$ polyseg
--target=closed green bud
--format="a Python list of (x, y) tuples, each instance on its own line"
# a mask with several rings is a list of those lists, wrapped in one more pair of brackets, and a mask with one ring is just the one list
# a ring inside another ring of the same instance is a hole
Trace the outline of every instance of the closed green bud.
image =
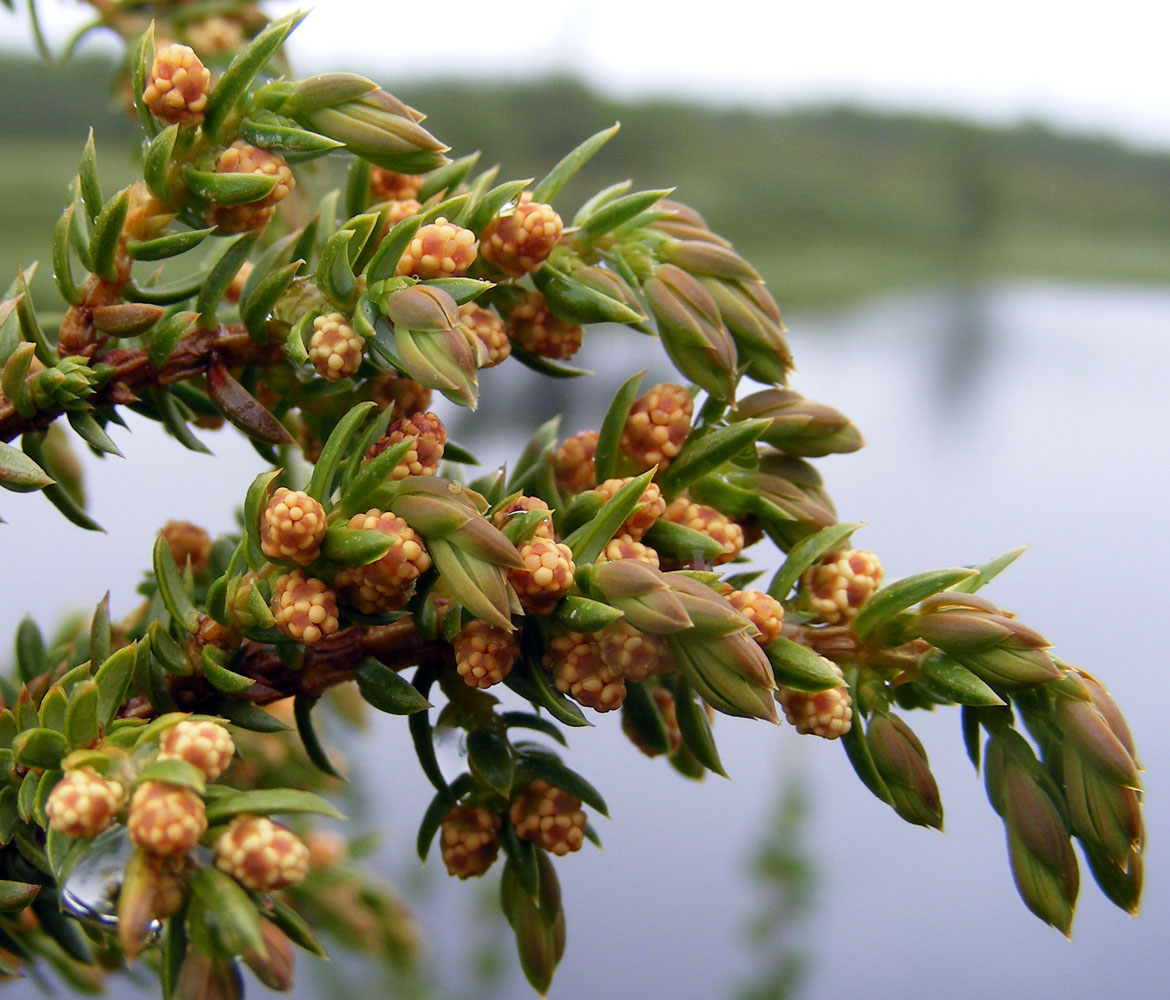
[(703, 636), (689, 634), (667, 636), (667, 643), (675, 662), (693, 688), (712, 708), (729, 715), (764, 719), (777, 724), (778, 717), (772, 692), (775, 688), (770, 666), (759, 645), (743, 633), (726, 636)]
[(1032, 768), (1013, 757), (1007, 760), (1001, 778), (1001, 790), (1010, 861), (1017, 888), (1026, 905), (1040, 918), (1068, 934), (1079, 886), (1079, 872), (1067, 829), (1060, 811), (1047, 790), (1035, 777)]
[(459, 326), (447, 330), (426, 332), (412, 330), (396, 325), (394, 332), (395, 351), (401, 367), (410, 378), (422, 385), (437, 389), (453, 401), (474, 409), (478, 400), (477, 371), (481, 357), (479, 340)]
[(703, 239), (675, 239), (666, 241), (659, 247), (657, 252), (660, 259), (680, 267), (692, 275), (703, 275), (736, 281), (759, 281), (759, 275), (752, 266), (731, 248)]
[(571, 258), (556, 255), (535, 273), (534, 280), (555, 316), (567, 322), (581, 324), (606, 322), (633, 323), (645, 321), (646, 317), (635, 294), (628, 284), (616, 273), (597, 266), (573, 267)]
[(915, 734), (901, 718), (893, 714), (877, 713), (872, 719), (865, 735), (875, 766), (891, 794), (893, 809), (905, 820), (913, 824), (942, 829), (943, 812), (937, 784), (931, 772), (925, 750)]
[(421, 116), (368, 79), (352, 74), (337, 73), (318, 76), (300, 82), (278, 110), (308, 129), (345, 144), (350, 151), (386, 169), (409, 174), (425, 173), (448, 162), (443, 154), (448, 148), (418, 124)]
[(717, 636), (745, 632), (752, 638), (759, 630), (726, 600), (710, 587), (683, 572), (673, 572), (665, 575), (672, 589), (685, 609), (698, 633)]
[(637, 560), (622, 559), (608, 561), (597, 567), (588, 575), (589, 586), (606, 603), (622, 612), (628, 624), (639, 631), (655, 634), (670, 634), (691, 628), (693, 624), (684, 605), (663, 574), (646, 563)]
[(101, 332), (116, 337), (130, 337), (143, 333), (160, 320), (166, 311), (160, 306), (143, 303), (121, 303), (119, 304), (98, 307), (93, 310), (93, 320), (95, 328)]
[(769, 389), (750, 395), (736, 404), (734, 418), (738, 420), (760, 418), (771, 421), (759, 440), (791, 455), (813, 457), (857, 451), (864, 443), (860, 433), (848, 418), (834, 408), (807, 399), (794, 391), (786, 389)]
[(1135, 790), (1113, 782), (1089, 761), (1080, 755), (1075, 746), (1066, 742), (1062, 749), (1062, 774), (1072, 829), (1085, 844), (1096, 849), (1114, 865), (1121, 867), (1126, 864), (1132, 851), (1143, 847), (1144, 829), (1141, 814), (1139, 793)]
[(737, 370), (737, 358), (734, 344), (722, 321), (715, 301), (699, 281), (676, 265), (666, 264), (656, 269), (654, 276), (644, 282), (643, 291), (658, 322), (659, 334), (668, 355), (681, 373), (719, 400), (727, 400), (732, 396)]
[(376, 303), (388, 320), (396, 326), (402, 326), (414, 331), (437, 332), (452, 330), (459, 322), (458, 306), (453, 298), (441, 289), (423, 283), (391, 292)]
[(757, 381), (783, 383), (793, 366), (793, 359), (784, 335), (786, 328), (782, 321), (779, 309), (761, 281), (725, 281), (711, 276), (701, 280), (716, 302), (722, 318), (734, 339), (741, 365), (746, 363), (748, 374)]
[(1056, 704), (1056, 714), (1067, 745), (1075, 747), (1078, 754), (1110, 780), (1124, 787), (1139, 789), (1140, 783), (1135, 762), (1127, 749), (1110, 727), (1104, 716), (1092, 703), (1062, 697)]

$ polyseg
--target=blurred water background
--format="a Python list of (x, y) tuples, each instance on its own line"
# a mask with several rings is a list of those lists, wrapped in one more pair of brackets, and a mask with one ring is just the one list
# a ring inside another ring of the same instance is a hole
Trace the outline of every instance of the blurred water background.
[[(1130, 719), (1146, 774), (1149, 847), (1145, 909), (1136, 921), (1107, 905), (1085, 873), (1072, 942), (1037, 922), (1015, 897), (1001, 827), (963, 750), (956, 711), (911, 714), (945, 796), (946, 834), (908, 827), (858, 783), (838, 746), (761, 724), (720, 718), (715, 729), (731, 782), (712, 777), (699, 787), (634, 751), (611, 717), (570, 737), (572, 762), (606, 794), (614, 822), (596, 821), (605, 850), (588, 849), (558, 865), (565, 891), (570, 945), (549, 996), (561, 1000), (602, 996), (1031, 998), (1163, 995), (1162, 948), (1170, 923), (1164, 837), (1169, 822), (1163, 578), (1169, 562), (1166, 363), (1170, 360), (1170, 155), (1105, 139), (1063, 135), (1038, 122), (1003, 127), (834, 107), (781, 112), (617, 100), (563, 79), (531, 84), (397, 88), (458, 151), (483, 147), (486, 161), (537, 174), (580, 137), (621, 117), (625, 130), (575, 192), (629, 175), (641, 184), (671, 183), (762, 270), (784, 309), (799, 370), (792, 386), (851, 415), (868, 440), (862, 453), (818, 462), (843, 519), (868, 522), (855, 541), (882, 554), (888, 579), (931, 568), (980, 562), (1021, 543), (1032, 548), (989, 592), (1052, 640), (1063, 657), (1101, 675)], [(168, 518), (193, 519), (214, 532), (233, 528), (231, 505), (261, 466), (251, 448), (227, 432), (204, 436), (217, 458), (182, 452), (150, 425), (131, 419), (131, 433), (113, 431), (126, 461), (85, 459), (91, 512), (109, 534), (89, 535), (65, 523), (39, 496), (2, 496), (0, 636), (11, 635), (24, 613), (91, 607), (108, 587), (114, 615), (129, 613), (156, 529)], [(481, 906), (489, 887), (455, 884), (433, 860), (420, 874), (412, 860), (414, 827), (429, 794), (401, 724), (385, 718), (347, 752), (378, 762), (361, 784), (368, 801), (360, 822), (386, 833), (378, 866), (407, 892), (426, 931), (429, 986), (398, 984), (403, 996), (523, 996), (507, 937)], [(47, 256), (47, 239), (91, 117), (98, 120), (104, 184), (111, 188), (127, 166), (100, 87), (65, 101), (45, 71), (10, 53), (0, 57), (0, 160), (0, 203), (0, 271)], [(646, 366), (648, 384), (670, 375), (656, 341), (592, 331), (578, 359), (597, 374), (573, 383), (545, 383), (513, 363), (483, 374), (483, 407), (470, 418), (443, 407), (452, 435), (488, 465), (514, 457), (518, 439), (551, 412), (565, 412), (565, 432), (598, 425), (611, 394), (629, 372)], [(331, 979), (326, 967), (297, 991), (315, 997)], [(107, 69), (75, 63), (71, 87)]]

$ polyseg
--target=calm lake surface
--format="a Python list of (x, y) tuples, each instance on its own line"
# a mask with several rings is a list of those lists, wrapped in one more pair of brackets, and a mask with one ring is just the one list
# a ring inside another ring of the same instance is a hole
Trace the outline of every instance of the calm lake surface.
[[(868, 522), (854, 541), (882, 555), (888, 580), (926, 569), (979, 562), (1023, 543), (1032, 547), (987, 593), (1051, 639), (1061, 657), (1100, 674), (1130, 719), (1146, 775), (1148, 839), (1145, 909), (1135, 921), (1109, 906), (1085, 872), (1072, 942), (1032, 918), (1015, 896), (1001, 827), (961, 746), (957, 710), (906, 714), (931, 756), (946, 807), (946, 834), (907, 826), (857, 782), (839, 746), (758, 723), (720, 718), (714, 729), (731, 779), (689, 783), (629, 746), (612, 717), (571, 735), (568, 759), (606, 794), (613, 820), (593, 819), (605, 845), (557, 863), (565, 892), (569, 945), (549, 997), (732, 997), (789, 947), (808, 952), (808, 998), (1162, 996), (1162, 949), (1170, 926), (1164, 844), (1168, 827), (1165, 606), (1170, 413), (1166, 377), (1170, 351), (1170, 293), (1141, 290), (1015, 285), (892, 298), (839, 312), (788, 317), (799, 370), (792, 387), (849, 413), (868, 439), (863, 452), (818, 462), (843, 519)], [(232, 527), (229, 498), (240, 498), (260, 465), (251, 449), (226, 433), (205, 438), (223, 461), (182, 452), (141, 421), (114, 435), (127, 460), (86, 461), (92, 513), (111, 533), (99, 537), (71, 528), (40, 498), (3, 494), (0, 558), (5, 580), (0, 633), (8, 636), (29, 609), (92, 606), (108, 587), (115, 616), (128, 612), (157, 527), (168, 518), (187, 518), (218, 532)], [(377, 774), (366, 774), (371, 826), (386, 829), (385, 873), (413, 891), (447, 995), (486, 995), (460, 978), (461, 950), (482, 891), (444, 878), (435, 857), (421, 877), (411, 873), (414, 829), (429, 796), (400, 722), (386, 718), (350, 753), (377, 756)], [(598, 425), (612, 393), (631, 370), (648, 367), (647, 385), (671, 374), (655, 340), (596, 334), (577, 358), (598, 375), (572, 383), (543, 384), (513, 363), (483, 374), (485, 405), (451, 432), (487, 465), (515, 456), (515, 437), (556, 410), (566, 410), (565, 432)], [(816, 871), (815, 904), (768, 953), (746, 942), (747, 921), (774, 903), (749, 872), (750, 857), (771, 831), (776, 801), (796, 788), (805, 796), (808, 818), (781, 839)], [(524, 996), (514, 980), (501, 985), (499, 996)], [(316, 995), (307, 979), (298, 995)]]

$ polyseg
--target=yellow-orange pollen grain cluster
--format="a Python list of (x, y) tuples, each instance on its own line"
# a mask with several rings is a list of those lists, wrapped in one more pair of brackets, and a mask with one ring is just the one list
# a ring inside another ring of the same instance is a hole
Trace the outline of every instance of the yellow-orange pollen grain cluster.
[(599, 645), (593, 636), (575, 632), (566, 632), (550, 639), (542, 660), (543, 666), (552, 674), (555, 685), (560, 692), (568, 695), (581, 704), (600, 712), (612, 711), (620, 707), (626, 696), (625, 679), (617, 668), (606, 662)]
[(680, 385), (663, 383), (653, 387), (645, 394), (634, 402), (621, 434), (620, 449), (640, 472), (658, 466), (660, 472), (678, 455), (689, 432), (694, 403), (689, 393)]
[(553, 854), (561, 856), (580, 849), (584, 841), (586, 818), (579, 799), (543, 780), (537, 780), (532, 782), (511, 805), (509, 816), (518, 836), (535, 842)]
[(504, 326), (503, 320), (493, 311), (471, 302), (459, 306), (459, 319), (479, 340), (484, 345), (489, 359), (482, 367), (487, 368), (494, 367), (508, 358), (511, 352), (511, 344)]
[(46, 804), (46, 814), (53, 829), (72, 837), (89, 839), (102, 832), (122, 808), (125, 794), (120, 784), (103, 778), (90, 768), (80, 768), (67, 771), (54, 787)]
[(635, 541), (627, 534), (619, 534), (609, 541), (598, 557), (597, 562), (605, 562), (624, 559), (631, 559), (644, 562), (656, 568), (660, 568), (660, 559), (656, 550), (639, 541)]
[(196, 576), (208, 568), (211, 549), (211, 538), (206, 530), (190, 522), (173, 520), (167, 522), (160, 531), (179, 570), (183, 572), (189, 559), (192, 571)]
[(307, 644), (313, 644), (336, 631), (339, 627), (338, 608), (335, 594), (321, 580), (306, 576), (299, 570), (278, 578), (274, 587), (271, 608), (277, 629), (292, 639)]
[(554, 530), (551, 512), (543, 499), (537, 497), (519, 496), (495, 512), (493, 516), (493, 524), (502, 530), (513, 517), (542, 510), (548, 516), (539, 520), (531, 536), (549, 539), (554, 539)]
[(481, 235), (480, 252), (486, 260), (502, 272), (514, 277), (518, 277), (536, 270), (556, 246), (562, 234), (563, 224), (560, 217), (550, 205), (531, 201), (531, 195), (527, 191), (510, 214), (499, 216), (489, 222)]
[[(633, 541), (639, 541), (666, 509), (666, 503), (657, 484), (651, 482), (642, 493), (638, 505), (615, 534), (626, 535)], [(605, 480), (595, 488), (607, 502), (623, 487), (630, 482), (631, 477)]]
[(127, 828), (132, 841), (151, 853), (159, 855), (173, 855), (186, 853), (198, 840), (207, 828), (204, 802), (192, 789), (148, 780), (137, 787), (132, 796), (128, 813)]
[(510, 672), (520, 653), (518, 645), (512, 635), (500, 628), (478, 621), (472, 621), (464, 627), (453, 641), (457, 672), (470, 687), (487, 688), (501, 682)]
[(289, 830), (264, 817), (239, 816), (215, 842), (216, 867), (225, 872), (246, 888), (256, 891), (269, 891), (298, 884), (306, 877), (309, 866), (309, 848)]
[(421, 175), (402, 174), (372, 164), (369, 179), (371, 196), (375, 202), (398, 201), (416, 198), (422, 186), (424, 179)]
[(434, 223), (421, 227), (405, 249), (396, 267), (398, 275), (412, 275), (423, 279), (464, 275), (476, 258), (477, 253), (475, 233), (449, 222), (440, 216)]
[(158, 759), (178, 759), (183, 760), (200, 770), (208, 781), (215, 781), (230, 764), (235, 751), (234, 741), (225, 727), (214, 722), (184, 720), (166, 730), (160, 739)]
[(842, 682), (841, 686), (817, 692), (802, 692), (783, 687), (777, 688), (776, 697), (783, 709), (787, 720), (799, 733), (819, 736), (826, 739), (836, 739), (850, 731), (852, 712), (850, 694), (844, 683), (843, 672), (838, 665), (829, 663)]
[(801, 601), (828, 623), (835, 624), (852, 621), (864, 603), (879, 587), (883, 574), (882, 566), (875, 553), (859, 550), (845, 550), (830, 554), (804, 572), (801, 579)]
[(598, 633), (596, 639), (602, 658), (606, 664), (628, 681), (640, 682), (659, 674), (667, 672), (675, 666), (665, 642), (661, 637), (640, 632), (620, 618)]
[(517, 547), (524, 566), (508, 570), (508, 579), (515, 589), (523, 607), (528, 613), (541, 614), (548, 613), (573, 584), (575, 569), (571, 551), (567, 545), (556, 542), (548, 538), (535, 537)]
[(751, 621), (759, 630), (760, 634), (755, 638), (760, 645), (767, 645), (781, 636), (784, 614), (783, 605), (769, 595), (759, 590), (751, 589), (743, 591), (732, 591), (726, 598), (733, 607)]
[(501, 825), (501, 818), (489, 810), (480, 807), (456, 806), (443, 818), (440, 834), (440, 845), (442, 858), (449, 874), (464, 879), (481, 876), (488, 870), (498, 854), (499, 842), (497, 831)]
[(342, 313), (332, 312), (325, 315), (316, 317), (313, 322), (313, 330), (308, 350), (309, 361), (320, 375), (331, 382), (354, 375), (360, 367), (364, 354), (364, 342)]
[(566, 360), (572, 357), (581, 346), (583, 331), (581, 326), (561, 320), (551, 312), (543, 295), (538, 291), (532, 291), (509, 313), (506, 324), (508, 335), (515, 344), (533, 354), (551, 359)]
[(346, 601), (365, 613), (394, 610), (404, 605), (413, 593), (415, 580), (431, 566), (431, 560), (419, 535), (402, 519), (393, 514), (373, 509), (352, 516), (348, 526), (353, 529), (380, 531), (394, 538), (394, 544), (386, 554), (373, 563), (339, 572), (335, 577), (335, 583)]
[(599, 436), (598, 431), (588, 430), (576, 433), (565, 440), (553, 454), (554, 474), (557, 486), (562, 493), (575, 494), (591, 489), (596, 485), (595, 454)]
[(734, 560), (743, 549), (745, 542), (743, 528), (737, 523), (730, 520), (715, 508), (694, 502), (684, 497), (679, 497), (666, 507), (662, 515), (664, 519), (702, 533), (720, 544), (723, 551), (712, 560), (713, 564), (718, 565)]
[(387, 431), (368, 451), (366, 458), (373, 458), (388, 448), (412, 438), (414, 442), (392, 472), (390, 478), (396, 481), (412, 476), (434, 476), (439, 469), (447, 438), (446, 428), (438, 416), (431, 411), (413, 414), (394, 422)]
[(274, 492), (261, 515), (260, 528), (261, 549), (267, 558), (307, 565), (318, 557), (327, 530), (326, 513), (321, 503), (303, 491), (294, 491), (281, 486)]
[(260, 200), (234, 205), (212, 205), (208, 213), (208, 220), (223, 232), (232, 233), (261, 229), (271, 220), (277, 204), (289, 195), (295, 186), (295, 179), (286, 161), (277, 153), (255, 147), (241, 140), (237, 140), (219, 154), (215, 169), (218, 174), (251, 174), (274, 178), (276, 182), (271, 191)]
[(154, 116), (172, 124), (190, 123), (198, 125), (203, 122), (210, 85), (210, 72), (188, 45), (172, 44), (158, 51), (152, 64), (142, 97), (143, 102)]

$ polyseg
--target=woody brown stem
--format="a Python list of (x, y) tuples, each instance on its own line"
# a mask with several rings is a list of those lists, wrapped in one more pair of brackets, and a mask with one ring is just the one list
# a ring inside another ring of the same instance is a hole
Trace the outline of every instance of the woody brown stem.
[[(306, 649), (300, 670), (285, 665), (271, 647), (257, 643), (247, 643), (242, 661), (234, 669), (256, 681), (251, 689), (238, 696), (240, 700), (262, 705), (293, 696), (319, 697), (331, 687), (352, 680), (358, 665), (371, 656), (395, 671), (452, 656), (452, 646), (439, 640), (428, 640), (415, 629), (413, 619), (408, 617), (389, 625), (369, 627), (355, 626), (337, 633)], [(172, 675), (168, 678), (170, 691), (178, 708), (184, 711), (202, 711), (223, 696), (199, 674), (186, 677)], [(159, 712), (146, 698), (136, 697), (127, 703), (120, 714), (126, 717), (149, 718)]]
[[(234, 324), (211, 330), (195, 330), (181, 339), (163, 367), (157, 370), (150, 364), (146, 349), (115, 348), (101, 355), (95, 362), (114, 369), (110, 379), (86, 401), (93, 406), (129, 404), (138, 400), (140, 391), (155, 386), (163, 386), (205, 374), (213, 365), (222, 364), (228, 367), (251, 363), (270, 364), (284, 358), (279, 344), (259, 345), (249, 336), (242, 324)], [(27, 432), (44, 429), (65, 412), (63, 408), (54, 408), (37, 412), (31, 417), (22, 417), (4, 396), (0, 393), (0, 440), (8, 442)]]

